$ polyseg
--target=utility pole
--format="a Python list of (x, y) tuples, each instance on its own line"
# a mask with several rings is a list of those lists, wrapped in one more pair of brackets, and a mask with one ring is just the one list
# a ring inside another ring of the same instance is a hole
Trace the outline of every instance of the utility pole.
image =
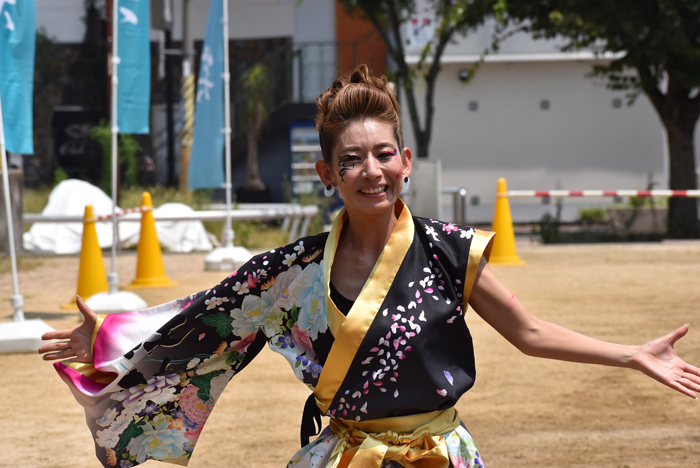
[(192, 16), (191, 11), (192, 0), (183, 0), (183, 30), (182, 53), (182, 71), (181, 94), (183, 109), (183, 124), (180, 137), (181, 141), (180, 158), (180, 167), (179, 188), (180, 192), (186, 192), (188, 184), (188, 171), (193, 137), (195, 102), (195, 83), (193, 69), (193, 61), (194, 53), (192, 41), (192, 35), (191, 20)]

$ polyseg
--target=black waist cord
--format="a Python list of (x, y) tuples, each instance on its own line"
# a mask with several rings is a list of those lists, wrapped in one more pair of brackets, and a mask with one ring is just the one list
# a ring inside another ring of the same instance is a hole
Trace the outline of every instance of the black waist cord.
[(320, 434), (322, 422), (321, 419), (321, 411), (318, 407), (315, 400), (314, 394), (312, 393), (307, 400), (304, 406), (300, 430), (301, 442), (302, 448), (310, 443), (310, 437)]

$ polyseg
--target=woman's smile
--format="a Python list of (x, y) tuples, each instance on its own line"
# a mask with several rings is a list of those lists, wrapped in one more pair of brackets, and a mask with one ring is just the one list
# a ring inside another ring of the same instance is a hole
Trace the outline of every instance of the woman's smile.
[(366, 195), (372, 195), (376, 196), (378, 195), (382, 195), (387, 191), (388, 187), (387, 185), (381, 185), (376, 187), (361, 189), (360, 192)]

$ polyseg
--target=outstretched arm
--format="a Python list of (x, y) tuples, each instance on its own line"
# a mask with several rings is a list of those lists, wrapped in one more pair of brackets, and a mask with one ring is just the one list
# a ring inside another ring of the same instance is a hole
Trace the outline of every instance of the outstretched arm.
[(521, 302), (498, 280), (483, 257), (469, 301), (476, 312), (488, 323), (518, 349), (528, 355), (567, 361), (633, 368), (682, 393), (693, 398), (697, 398), (695, 392), (700, 392), (700, 369), (687, 363), (677, 356), (673, 348), (674, 343), (688, 332), (688, 323), (669, 334), (640, 346), (621, 345), (591, 338), (555, 324), (539, 319), (529, 312)]
[(66, 340), (51, 343), (41, 346), (38, 350), (39, 354), (50, 353), (43, 356), (43, 360), (47, 360), (67, 359), (75, 357), (81, 362), (92, 362), (91, 344), (93, 331), (98, 316), (86, 305), (82, 299), (78, 296), (76, 302), (80, 311), (84, 318), (84, 323), (78, 327), (73, 329), (48, 332), (42, 336), (42, 340)]

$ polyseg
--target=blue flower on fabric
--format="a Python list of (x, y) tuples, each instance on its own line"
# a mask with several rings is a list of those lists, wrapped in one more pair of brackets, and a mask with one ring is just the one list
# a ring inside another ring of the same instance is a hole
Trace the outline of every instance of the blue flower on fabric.
[(485, 465), (484, 465), (481, 457), (479, 452), (477, 450), (475, 461), (474, 459), (475, 465), (473, 465), (477, 468), (485, 468)]
[(126, 460), (121, 460), (120, 464), (120, 468), (130, 468), (134, 466), (130, 461)]
[(286, 347), (292, 348), (296, 347), (292, 339), (291, 332), (290, 334), (287, 330), (283, 336), (279, 336), (277, 340), (277, 346), (281, 347), (283, 349), (288, 348)]
[(151, 404), (147, 404), (145, 408), (139, 413), (139, 415), (144, 416), (152, 416), (157, 413), (160, 412), (160, 408), (157, 404), (153, 403), (149, 403)]
[(300, 331), (309, 331), (309, 335), (312, 341), (318, 339), (318, 333), (324, 333), (328, 328), (328, 324), (325, 309), (325, 292), (323, 284), (323, 261), (319, 264), (310, 264), (304, 270), (293, 282), (288, 289), (295, 299), (295, 304), (301, 309), (297, 323)]
[(185, 428), (191, 431), (195, 431), (198, 427), (198, 424), (190, 419), (181, 408), (177, 408), (171, 412), (173, 419), (179, 419), (183, 421)]
[(310, 361), (306, 357), (302, 356), (297, 356), (295, 360), (300, 361), (302, 366), (307, 367)]
[(318, 378), (323, 369), (324, 368), (320, 365), (316, 363), (312, 362), (311, 361), (307, 367), (307, 372), (311, 373), (313, 378)]

